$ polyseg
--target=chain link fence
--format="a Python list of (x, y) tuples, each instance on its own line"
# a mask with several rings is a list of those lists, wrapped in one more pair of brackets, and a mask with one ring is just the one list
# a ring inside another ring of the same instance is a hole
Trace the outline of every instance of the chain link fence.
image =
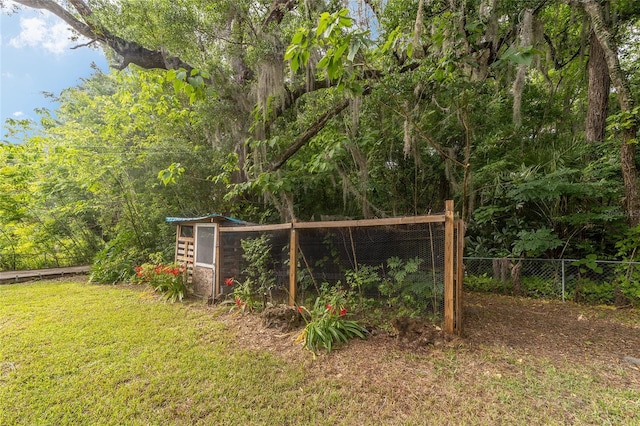
[(640, 262), (602, 261), (589, 258), (579, 260), (575, 259), (477, 258), (464, 257), (465, 271), (464, 285), (466, 290), (482, 291), (542, 298), (553, 298), (590, 303), (623, 305), (640, 302)]

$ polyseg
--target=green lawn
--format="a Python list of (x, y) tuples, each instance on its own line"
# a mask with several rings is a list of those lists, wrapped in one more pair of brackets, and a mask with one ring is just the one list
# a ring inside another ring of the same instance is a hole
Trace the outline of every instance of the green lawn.
[(461, 346), (419, 355), (406, 351), (361, 351), (368, 343), (354, 344), (313, 361), (311, 355), (289, 359), (264, 351), (242, 349), (235, 342), (237, 335), (216, 318), (216, 310), (198, 305), (164, 303), (138, 287), (92, 285), (81, 282), (60, 281), (0, 286), (0, 425), (56, 425), (81, 424), (94, 425), (201, 424), (205, 425), (290, 424), (500, 424), (640, 424), (640, 390), (635, 370), (619, 370), (621, 383), (615, 386), (589, 366), (557, 364), (549, 360), (489, 347), (477, 351)]

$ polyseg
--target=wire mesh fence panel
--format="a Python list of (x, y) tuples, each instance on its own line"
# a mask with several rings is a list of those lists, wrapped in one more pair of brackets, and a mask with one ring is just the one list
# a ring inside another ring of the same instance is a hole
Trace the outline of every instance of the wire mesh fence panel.
[(319, 292), (322, 285), (338, 287), (352, 292), (360, 304), (376, 304), (431, 316), (441, 320), (444, 309), (444, 282), (443, 277), (444, 225), (431, 223), (406, 225), (299, 229), (298, 296), (299, 302)]
[(290, 230), (284, 229), (266, 231), (248, 231), (225, 233), (220, 233), (220, 288), (223, 295), (228, 295), (235, 289), (231, 283), (242, 283), (251, 282), (250, 286), (263, 297), (270, 301), (285, 302), (288, 293), (289, 277), (289, 252)]
[(622, 304), (630, 300), (640, 299), (640, 263), (633, 262), (600, 261), (593, 259), (522, 259), (500, 258), (476, 258), (464, 257), (465, 271), (464, 283), (465, 289), (535, 297), (568, 299), (582, 302)]
[(418, 316), (431, 318), (434, 323), (444, 322), (444, 328), (453, 332), (456, 295), (456, 274), (461, 274), (462, 269), (455, 241), (455, 232), (462, 232), (463, 227), (456, 228), (452, 215), (449, 223), (443, 216), (430, 216), (333, 222), (314, 222), (220, 228), (216, 297), (234, 294), (237, 303), (244, 300), (241, 291), (250, 291), (249, 298), (264, 297), (262, 302), (307, 305), (314, 302), (319, 295), (322, 300), (338, 295), (359, 311), (376, 310), (382, 312), (388, 310), (399, 316)]

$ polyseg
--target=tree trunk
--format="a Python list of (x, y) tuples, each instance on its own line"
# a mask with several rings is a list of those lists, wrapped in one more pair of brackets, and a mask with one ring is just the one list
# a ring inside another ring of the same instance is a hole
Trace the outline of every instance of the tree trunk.
[(608, 114), (608, 104), (610, 85), (610, 81), (605, 54), (593, 30), (590, 36), (590, 42), (588, 68), (588, 100), (586, 126), (586, 141), (590, 143), (602, 142), (605, 138), (606, 122)]
[[(626, 76), (620, 67), (619, 59), (617, 55), (617, 48), (611, 30), (607, 25), (605, 21), (602, 8), (596, 0), (581, 0), (580, 2), (590, 19), (593, 31), (603, 51), (611, 81), (616, 91), (617, 98), (622, 112), (632, 113), (634, 106), (633, 96)], [(632, 143), (638, 130), (638, 124), (634, 119), (622, 133), (621, 164), (625, 193), (625, 206), (630, 226), (640, 225), (640, 195), (638, 191), (638, 173), (635, 164), (635, 147)]]

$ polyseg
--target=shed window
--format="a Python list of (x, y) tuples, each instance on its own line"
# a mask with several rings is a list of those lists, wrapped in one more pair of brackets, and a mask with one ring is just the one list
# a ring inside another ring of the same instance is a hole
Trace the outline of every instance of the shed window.
[(191, 238), (193, 238), (193, 226), (185, 225), (181, 225), (180, 228), (180, 237)]
[(216, 233), (216, 229), (215, 225), (196, 225), (196, 265), (202, 266), (213, 267), (214, 263), (215, 237)]

